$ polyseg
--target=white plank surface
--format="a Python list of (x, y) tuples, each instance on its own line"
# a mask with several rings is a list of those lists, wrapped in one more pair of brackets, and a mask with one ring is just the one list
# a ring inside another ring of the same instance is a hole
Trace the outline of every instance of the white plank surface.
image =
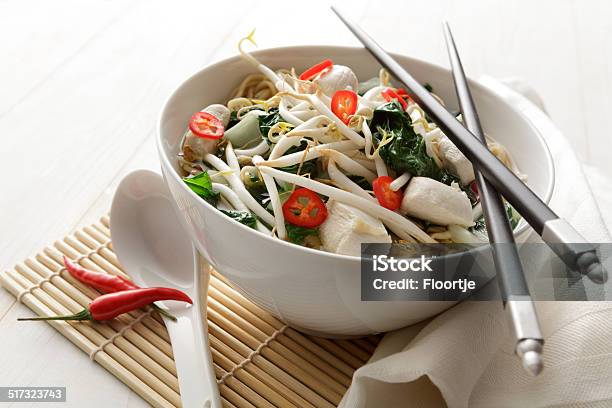
[[(302, 44), (359, 45), (328, 11), (326, 1), (305, 2), (283, 1), (261, 2), (143, 1), (11, 0), (0, 2), (0, 234), (0, 266), (5, 270), (80, 224), (90, 222), (107, 210), (115, 185), (129, 170), (143, 167), (158, 168), (152, 133), (156, 115), (169, 91), (186, 75), (208, 62), (235, 54), (236, 41), (256, 26), (258, 44), (263, 47)], [(612, 108), (612, 50), (610, 46), (612, 4), (603, 0), (589, 2), (587, 6), (577, 0), (548, 1), (462, 1), (440, 0), (424, 3), (359, 0), (343, 7), (388, 49), (447, 65), (440, 21), (450, 20), (468, 72), (473, 78), (485, 73), (500, 77), (522, 76), (541, 94), (552, 117), (572, 143), (582, 160), (610, 175), (612, 164), (607, 153), (612, 127), (607, 119)], [(70, 406), (95, 406), (138, 407), (146, 404), (45, 324), (18, 324), (14, 318), (30, 313), (0, 289), (0, 350), (0, 385), (67, 385)]]

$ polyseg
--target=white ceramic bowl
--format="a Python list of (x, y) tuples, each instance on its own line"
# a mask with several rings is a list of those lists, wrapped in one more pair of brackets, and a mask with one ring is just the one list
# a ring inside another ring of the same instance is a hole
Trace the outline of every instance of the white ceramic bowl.
[[(181, 138), (192, 113), (211, 103), (225, 103), (230, 93), (247, 74), (254, 72), (254, 68), (237, 56), (207, 66), (184, 81), (171, 95), (163, 107), (158, 124), (157, 139), (163, 175), (173, 197), (183, 226), (205, 258), (251, 300), (294, 327), (308, 332), (336, 336), (351, 336), (388, 331), (409, 325), (436, 314), (451, 306), (450, 302), (407, 301), (403, 302), (365, 302), (360, 300), (360, 258), (333, 254), (305, 248), (268, 237), (228, 218), (194, 194), (181, 180), (176, 159)], [(549, 200), (554, 183), (552, 161), (542, 136), (529, 120), (498, 96), (477, 83), (472, 82), (472, 89), (485, 130), (508, 148), (521, 170), (529, 176), (528, 185), (544, 200)], [(256, 57), (273, 69), (295, 67), (298, 72), (325, 58), (352, 68), (361, 81), (376, 76), (380, 66), (363, 48), (308, 46), (270, 49), (256, 52)], [(393, 56), (420, 81), (431, 83), (437, 93), (451, 106), (456, 106), (454, 90), (448, 69), (400, 55)], [(528, 226), (520, 226), (516, 234), (525, 234)]]

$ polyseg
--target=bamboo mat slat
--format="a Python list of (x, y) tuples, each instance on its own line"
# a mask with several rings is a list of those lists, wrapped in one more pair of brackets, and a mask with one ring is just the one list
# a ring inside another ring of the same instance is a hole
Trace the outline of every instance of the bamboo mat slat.
[[(365, 363), (374, 351), (380, 337), (375, 336), (352, 340), (333, 340), (309, 336), (289, 327), (242, 296), (219, 274), (213, 271), (208, 292), (208, 328), (215, 371), (224, 407), (238, 408), (283, 407), (336, 408), (350, 383), (353, 372)], [(105, 323), (52, 321), (48, 323), (154, 407), (181, 407), (179, 386), (169, 337), (162, 320), (152, 309), (134, 311)], [(77, 313), (101, 293), (75, 280), (63, 267), (62, 257), (66, 256), (86, 268), (115, 275), (128, 276), (114, 254), (110, 235), (108, 215), (95, 224), (81, 228), (0, 275), (0, 284), (39, 316)]]

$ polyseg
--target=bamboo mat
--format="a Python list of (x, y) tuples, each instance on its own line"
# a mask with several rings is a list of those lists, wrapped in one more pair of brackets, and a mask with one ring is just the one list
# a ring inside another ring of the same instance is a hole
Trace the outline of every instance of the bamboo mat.
[[(231, 287), (223, 277), (214, 271), (211, 277), (208, 296), (208, 327), (215, 370), (224, 407), (292, 407), (329, 408), (337, 406), (350, 383), (353, 372), (367, 361), (379, 341), (378, 337), (349, 340), (333, 340), (314, 337), (296, 331), (250, 302)], [(52, 326), (88, 355), (155, 407), (181, 407), (180, 392), (169, 337), (161, 318), (150, 309), (135, 311), (105, 323), (49, 321)], [(62, 256), (66, 256), (88, 269), (126, 276), (114, 254), (110, 236), (108, 217), (103, 217), (99, 222), (76, 231), (0, 275), (0, 284), (38, 315), (45, 316), (74, 313), (83, 309), (100, 293), (77, 281), (63, 269)]]

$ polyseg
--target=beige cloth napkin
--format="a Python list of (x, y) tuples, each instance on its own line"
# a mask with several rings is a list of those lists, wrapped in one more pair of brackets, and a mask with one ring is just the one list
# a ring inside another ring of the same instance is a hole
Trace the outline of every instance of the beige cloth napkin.
[[(545, 370), (536, 379), (525, 373), (513, 351), (514, 341), (509, 331), (507, 318), (499, 302), (473, 302), (460, 304), (429, 321), (387, 334), (368, 363), (355, 372), (352, 384), (340, 406), (344, 408), (403, 407), (497, 408), (510, 407), (612, 407), (612, 302), (538, 302), (536, 306), (545, 340)], [(612, 183), (590, 169), (588, 179), (568, 143), (553, 126), (545, 134), (555, 162), (556, 186), (550, 206), (567, 219), (586, 237), (593, 242), (610, 242), (610, 237), (599, 207), (605, 208), (604, 214), (612, 213)], [(489, 77), (484, 83), (518, 106), (527, 106), (532, 102)]]

